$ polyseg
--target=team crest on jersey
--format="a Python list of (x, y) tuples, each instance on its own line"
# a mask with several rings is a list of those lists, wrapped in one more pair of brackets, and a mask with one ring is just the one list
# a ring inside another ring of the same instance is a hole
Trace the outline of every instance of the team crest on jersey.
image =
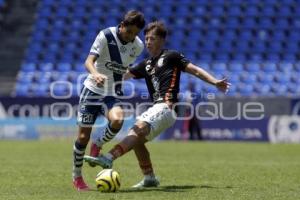
[(132, 47), (131, 51), (129, 56), (132, 57), (136, 57), (136, 47)]
[(159, 58), (159, 59), (157, 63), (157, 66), (160, 67), (162, 67), (164, 60), (164, 58), (163, 57)]
[(127, 49), (126, 48), (125, 46), (121, 46), (120, 48), (120, 52), (123, 53), (125, 53)]

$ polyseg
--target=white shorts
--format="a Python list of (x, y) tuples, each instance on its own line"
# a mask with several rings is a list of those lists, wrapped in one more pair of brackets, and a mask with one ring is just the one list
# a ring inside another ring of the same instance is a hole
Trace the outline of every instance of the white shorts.
[(176, 119), (176, 114), (174, 110), (170, 109), (168, 105), (165, 103), (157, 103), (159, 104), (155, 104), (146, 111), (141, 114), (141, 115), (137, 117), (137, 120), (145, 122), (149, 124), (151, 129), (149, 135), (145, 138), (149, 141), (153, 139), (157, 136), (162, 132), (173, 125), (175, 123)]

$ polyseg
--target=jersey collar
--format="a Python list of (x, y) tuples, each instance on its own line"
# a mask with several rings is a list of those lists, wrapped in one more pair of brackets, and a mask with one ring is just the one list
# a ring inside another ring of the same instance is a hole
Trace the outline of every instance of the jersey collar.
[(156, 56), (152, 57), (151, 58), (152, 61), (157, 59), (163, 54), (166, 49), (162, 49), (160, 53)]

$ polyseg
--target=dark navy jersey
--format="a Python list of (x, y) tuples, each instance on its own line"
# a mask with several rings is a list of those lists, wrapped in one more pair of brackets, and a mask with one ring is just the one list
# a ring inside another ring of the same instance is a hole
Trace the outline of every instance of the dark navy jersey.
[(177, 97), (179, 92), (180, 77), (181, 71), (184, 71), (186, 66), (191, 62), (184, 57), (185, 56), (173, 50), (163, 50), (159, 56), (155, 57), (147, 58), (137, 65), (131, 68), (130, 67), (130, 72), (137, 78), (145, 78), (148, 89), (150, 96), (154, 103), (161, 102), (167, 102), (174, 103), (178, 101)]

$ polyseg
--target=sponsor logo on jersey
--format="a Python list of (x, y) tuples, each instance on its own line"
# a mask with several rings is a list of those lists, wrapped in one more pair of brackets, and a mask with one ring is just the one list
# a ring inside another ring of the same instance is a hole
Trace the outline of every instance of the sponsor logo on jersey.
[(106, 62), (105, 67), (110, 70), (114, 72), (115, 73), (119, 74), (123, 74), (126, 73), (127, 69), (127, 67), (125, 67), (122, 65), (114, 61), (110, 61), (112, 62)]
[(160, 67), (162, 67), (164, 60), (164, 58), (163, 57), (159, 58), (159, 59), (157, 63), (157, 66)]
[(147, 67), (145, 68), (147, 72), (150, 72), (151, 68), (151, 65), (149, 64), (145, 66)]

